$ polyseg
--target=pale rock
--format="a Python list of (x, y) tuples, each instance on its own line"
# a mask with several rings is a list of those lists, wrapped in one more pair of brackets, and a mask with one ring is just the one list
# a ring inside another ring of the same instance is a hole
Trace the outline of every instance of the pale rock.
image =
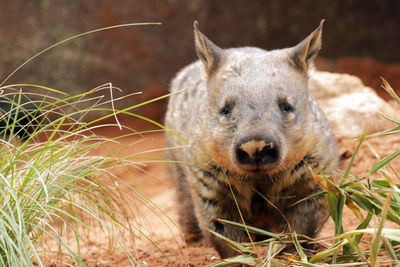
[(336, 136), (353, 137), (358, 137), (370, 126), (368, 133), (372, 133), (384, 130), (394, 126), (392, 123), (386, 120), (379, 115), (380, 112), (386, 115), (393, 116), (394, 112), (393, 108), (376, 94), (374, 90), (364, 85), (359, 78), (351, 75), (316, 71), (310, 76), (309, 86), (311, 91), (315, 97), (330, 123), (333, 131)]

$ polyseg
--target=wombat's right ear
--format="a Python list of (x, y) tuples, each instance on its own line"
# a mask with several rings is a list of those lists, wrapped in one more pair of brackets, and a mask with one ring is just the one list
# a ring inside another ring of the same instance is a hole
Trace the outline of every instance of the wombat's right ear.
[(223, 56), (223, 49), (222, 49), (216, 45), (211, 41), (198, 29), (198, 24), (197, 20), (194, 23), (194, 30), (195, 48), (198, 56), (205, 66), (205, 70), (208, 77), (212, 75), (221, 63)]
[(291, 59), (294, 66), (299, 70), (307, 72), (313, 60), (317, 55), (321, 47), (321, 42), (322, 28), (325, 20), (321, 20), (319, 27), (315, 30), (307, 37), (301, 42), (299, 44), (292, 48), (292, 52)]

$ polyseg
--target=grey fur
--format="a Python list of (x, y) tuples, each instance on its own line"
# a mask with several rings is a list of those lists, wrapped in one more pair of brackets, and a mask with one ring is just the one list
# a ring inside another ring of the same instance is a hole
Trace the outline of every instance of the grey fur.
[[(327, 175), (334, 175), (338, 164), (336, 143), (326, 118), (308, 89), (308, 73), (312, 67), (312, 61), (320, 48), (322, 24), (313, 33), (295, 47), (271, 51), (250, 47), (227, 49), (220, 49), (204, 36), (195, 25), (195, 37), (196, 49), (201, 59), (189, 65), (179, 72), (171, 83), (171, 92), (184, 91), (172, 96), (169, 101), (166, 117), (166, 126), (185, 138), (187, 142), (169, 134), (165, 135), (167, 147), (180, 147), (167, 150), (167, 158), (189, 164), (169, 164), (169, 174), (175, 185), (179, 209), (181, 226), (188, 240), (196, 240), (202, 234), (208, 238), (223, 258), (237, 254), (221, 240), (212, 235), (208, 230), (215, 231), (237, 241), (247, 241), (248, 237), (245, 232), (216, 222), (214, 218), (219, 218), (242, 222), (238, 209), (233, 197), (234, 194), (246, 224), (260, 227), (273, 232), (292, 231), (314, 237), (327, 216), (327, 209), (324, 197), (314, 198), (292, 206), (294, 202), (321, 190), (314, 182), (310, 172), (310, 167), (316, 173), (322, 172)], [(248, 165), (239, 163), (236, 152), (240, 144), (253, 142), (258, 152), (258, 139), (269, 140), (277, 147), (275, 161), (267, 164)], [(280, 102), (289, 104), (286, 111), (281, 109)], [(221, 113), (225, 106), (229, 108)]]

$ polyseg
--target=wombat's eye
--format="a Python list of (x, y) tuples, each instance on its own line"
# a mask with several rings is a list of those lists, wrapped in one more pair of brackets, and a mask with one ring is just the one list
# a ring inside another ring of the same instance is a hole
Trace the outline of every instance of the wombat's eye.
[(286, 102), (281, 102), (279, 105), (281, 110), (286, 113), (289, 113), (294, 112), (294, 107), (288, 103)]
[(222, 109), (221, 107), (220, 114), (221, 114), (226, 116), (230, 114), (232, 109), (231, 105), (225, 105)]

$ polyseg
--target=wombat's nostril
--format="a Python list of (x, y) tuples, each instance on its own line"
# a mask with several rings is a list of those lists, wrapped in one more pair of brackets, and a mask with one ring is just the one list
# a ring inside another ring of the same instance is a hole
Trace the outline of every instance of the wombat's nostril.
[(279, 149), (277, 143), (269, 139), (261, 140), (247, 140), (240, 143), (236, 148), (236, 157), (239, 163), (243, 164), (254, 165), (262, 165), (276, 162), (279, 157)]

